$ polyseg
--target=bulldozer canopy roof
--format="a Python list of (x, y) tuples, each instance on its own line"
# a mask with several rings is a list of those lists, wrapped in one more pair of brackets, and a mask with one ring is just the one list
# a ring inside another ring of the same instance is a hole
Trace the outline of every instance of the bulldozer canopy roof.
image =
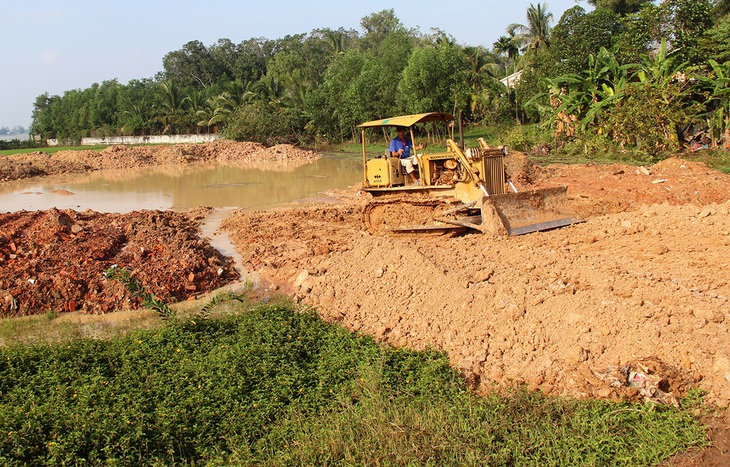
[(371, 121), (360, 124), (358, 127), (363, 128), (390, 126), (398, 126), (409, 127), (415, 124), (436, 121), (455, 121), (453, 115), (435, 112), (398, 116), (389, 118)]

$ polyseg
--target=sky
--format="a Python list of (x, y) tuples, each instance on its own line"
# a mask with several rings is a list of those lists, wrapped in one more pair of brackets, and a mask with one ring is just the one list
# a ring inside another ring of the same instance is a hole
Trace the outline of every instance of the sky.
[(530, 4), (545, 3), (557, 23), (564, 11), (578, 4), (590, 11), (586, 1), (574, 0), (480, 0), (447, 1), (441, 0), (358, 1), (336, 0), (282, 1), (274, 0), (243, 0), (239, 1), (139, 0), (0, 0), (0, 127), (30, 126), (34, 101), (40, 94), (61, 95), (67, 90), (88, 88), (94, 83), (115, 79), (124, 84), (134, 79), (151, 78), (163, 69), (162, 60), (165, 54), (180, 49), (189, 41), (198, 40), (208, 47), (224, 37), (237, 44), (253, 37), (276, 39), (295, 34), (308, 33), (317, 28), (354, 29), (361, 33), (360, 19), (373, 13), (392, 8), (403, 25), (428, 34), (433, 27), (444, 31), (463, 45), (491, 47), (511, 23), (526, 23), (526, 11)]

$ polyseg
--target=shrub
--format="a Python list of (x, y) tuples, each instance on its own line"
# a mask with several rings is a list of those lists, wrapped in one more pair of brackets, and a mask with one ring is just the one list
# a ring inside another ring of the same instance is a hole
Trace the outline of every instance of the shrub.
[(271, 104), (255, 102), (241, 106), (229, 116), (221, 133), (223, 137), (238, 141), (254, 141), (269, 145), (284, 143), (297, 144), (300, 138), (296, 129), (301, 127), (298, 121), (298, 117), (291, 112)]

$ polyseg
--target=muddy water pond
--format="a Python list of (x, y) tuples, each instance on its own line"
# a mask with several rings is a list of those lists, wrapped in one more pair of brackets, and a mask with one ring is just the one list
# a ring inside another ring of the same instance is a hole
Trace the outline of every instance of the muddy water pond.
[(260, 278), (255, 274), (242, 268), (243, 261), (225, 232), (218, 232), (219, 223), (235, 209), (267, 209), (310, 198), (326, 199), (322, 191), (347, 188), (362, 180), (362, 160), (356, 156), (326, 155), (315, 162), (296, 167), (274, 165), (255, 168), (215, 165), (170, 166), (119, 171), (103, 171), (80, 175), (52, 176), (0, 184), (0, 212), (46, 210), (51, 208), (124, 213), (142, 209), (183, 210), (199, 206), (208, 206), (216, 208), (201, 224), (201, 235), (209, 239), (212, 246), (233, 259), (242, 281), (260, 285)]
[(276, 166), (256, 168), (246, 168), (227, 166), (170, 166), (119, 171), (105, 171), (79, 175), (52, 176), (11, 182), (0, 185), (0, 212), (10, 212), (24, 210), (44, 210), (52, 208), (82, 210), (90, 209), (101, 212), (127, 212), (143, 209), (164, 209), (183, 210), (198, 206), (227, 208), (266, 209), (317, 195), (323, 191), (351, 186), (362, 179), (361, 159), (350, 156), (327, 155), (315, 162), (294, 168)]

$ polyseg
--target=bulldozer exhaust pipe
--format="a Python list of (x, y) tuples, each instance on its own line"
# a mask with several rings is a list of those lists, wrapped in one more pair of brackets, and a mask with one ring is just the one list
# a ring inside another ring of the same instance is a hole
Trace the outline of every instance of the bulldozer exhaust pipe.
[(463, 151), (464, 150), (465, 146), (464, 134), (463, 129), (463, 111), (459, 111), (459, 116), (458, 120), (459, 128), (459, 141), (460, 147)]

